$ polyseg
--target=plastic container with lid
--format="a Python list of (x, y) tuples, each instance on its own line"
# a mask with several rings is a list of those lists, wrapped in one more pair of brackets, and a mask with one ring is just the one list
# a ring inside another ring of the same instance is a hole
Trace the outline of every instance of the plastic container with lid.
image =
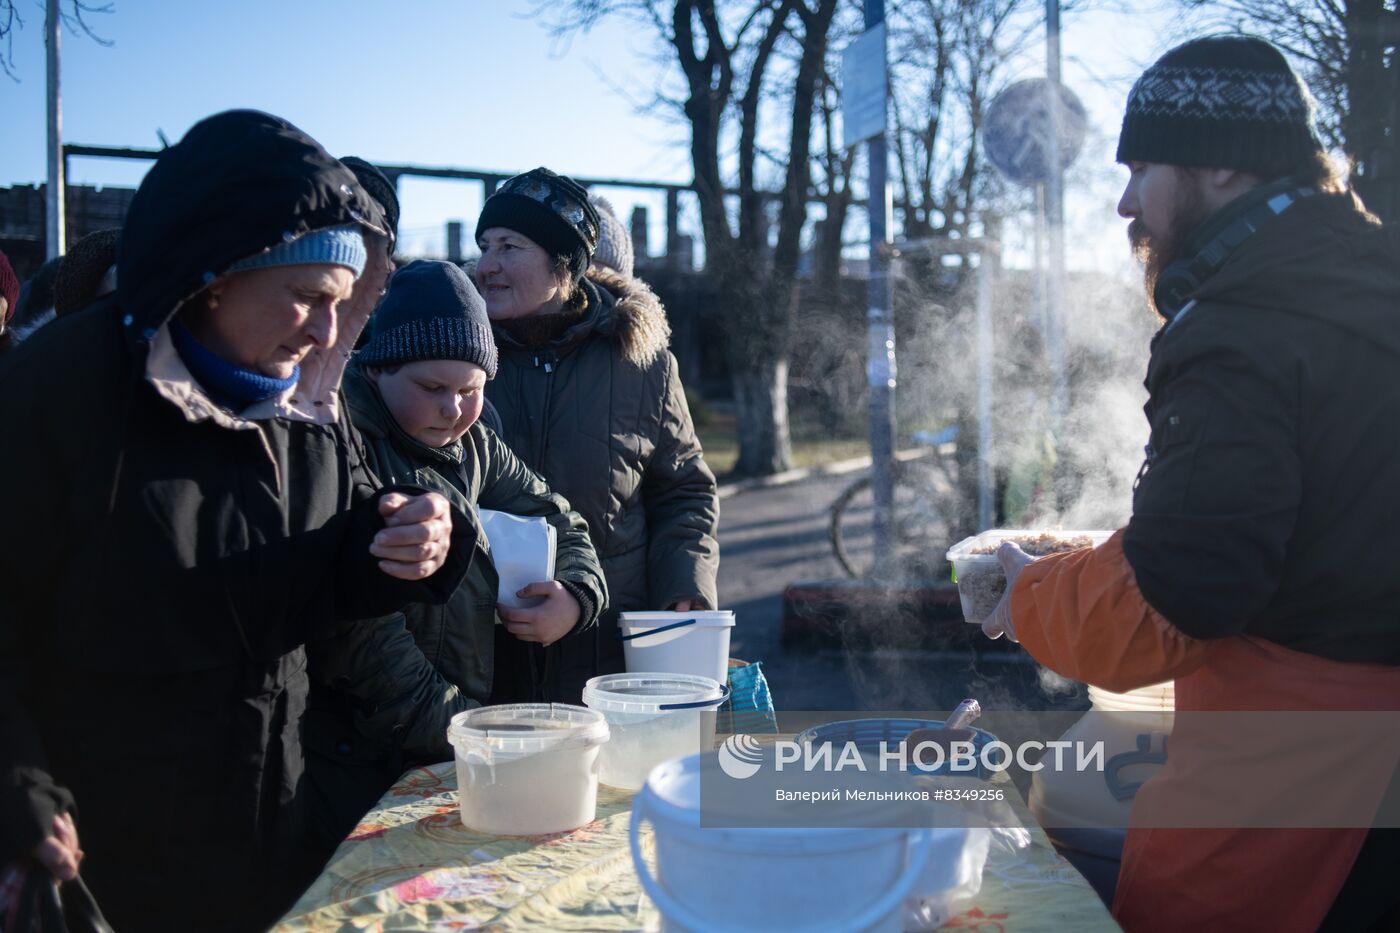
[(1046, 534), (1063, 539), (1087, 537), (1095, 548), (1112, 536), (1112, 531), (1080, 531), (1013, 529), (993, 529), (965, 539), (950, 548), (945, 556), (953, 565), (953, 579), (958, 585), (961, 605), (965, 621), (978, 625), (991, 615), (1005, 590), (1005, 574), (995, 554), (997, 547), (1005, 541), (1015, 539), (1034, 539)]
[[(930, 896), (980, 876), (987, 851), (968, 828), (920, 828), (907, 823), (893, 805), (839, 803), (843, 825), (820, 828), (725, 828), (701, 825), (701, 783), (727, 780), (714, 752), (667, 761), (652, 771), (633, 805), (630, 836), (634, 865), (643, 887), (662, 913), (662, 930), (695, 933), (778, 930), (806, 933), (846, 931), (901, 933), (908, 899)], [(640, 834), (644, 823), (654, 828), (655, 869), (642, 850)], [(816, 773), (809, 778), (813, 789), (829, 786), (829, 778)]]
[(467, 710), (452, 717), (447, 738), (454, 747), (462, 824), (473, 830), (496, 835), (537, 835), (567, 831), (591, 822), (596, 816), (599, 750), (609, 739), (609, 727), (601, 712), (567, 704), (512, 704)]
[(629, 790), (640, 789), (653, 767), (669, 758), (713, 750), (715, 734), (715, 716), (709, 715), (728, 697), (729, 689), (710, 678), (684, 674), (652, 673), (625, 673), (594, 677), (586, 683), (582, 696), (585, 706), (603, 713), (608, 725), (611, 739), (601, 748), (599, 778), (603, 784)]
[(627, 672), (663, 672), (707, 677), (726, 684), (731, 630), (735, 624), (734, 612), (725, 610), (701, 610), (688, 612), (624, 612), (620, 614), (619, 623)]

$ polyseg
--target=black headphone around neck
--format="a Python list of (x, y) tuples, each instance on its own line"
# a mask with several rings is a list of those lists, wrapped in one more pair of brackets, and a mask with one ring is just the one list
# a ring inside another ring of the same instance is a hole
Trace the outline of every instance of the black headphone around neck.
[(1259, 187), (1239, 197), (1238, 202), (1223, 207), (1221, 218), (1205, 222), (1211, 226), (1225, 224), (1194, 256), (1173, 261), (1161, 272), (1154, 286), (1153, 296), (1158, 312), (1171, 324), (1190, 302), (1193, 294), (1212, 276), (1216, 274), (1233, 252), (1267, 221), (1289, 209), (1295, 202), (1318, 193), (1315, 188), (1299, 184), (1295, 179), (1284, 179)]

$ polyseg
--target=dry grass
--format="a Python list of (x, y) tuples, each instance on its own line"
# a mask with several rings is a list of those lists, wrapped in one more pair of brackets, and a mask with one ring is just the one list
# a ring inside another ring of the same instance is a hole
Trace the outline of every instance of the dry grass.
[[(794, 468), (812, 467), (868, 455), (869, 451), (868, 440), (863, 438), (820, 436), (816, 430), (794, 422), (791, 441)], [(697, 428), (706, 461), (716, 476), (722, 477), (731, 472), (738, 457), (738, 442), (732, 413), (713, 413), (703, 426)]]

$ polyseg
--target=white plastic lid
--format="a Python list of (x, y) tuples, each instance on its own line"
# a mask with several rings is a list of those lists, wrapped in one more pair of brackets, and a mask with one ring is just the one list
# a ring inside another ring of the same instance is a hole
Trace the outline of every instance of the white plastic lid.
[(696, 675), (664, 673), (629, 673), (596, 676), (586, 683), (582, 696), (585, 705), (598, 711), (620, 713), (660, 713), (663, 707), (681, 704), (694, 704), (712, 701), (715, 707), (724, 700), (724, 694), (719, 683), (710, 678)]
[(610, 735), (606, 720), (599, 711), (566, 704), (508, 704), (476, 708), (458, 713), (452, 718), (448, 730), (448, 740), (454, 747), (467, 751), (484, 752), (489, 756), (513, 757), (566, 748), (604, 744)]
[(734, 611), (728, 610), (702, 610), (693, 612), (649, 611), (621, 612), (619, 619), (619, 625), (627, 629), (648, 629), (694, 619), (693, 627), (731, 627), (735, 625)]

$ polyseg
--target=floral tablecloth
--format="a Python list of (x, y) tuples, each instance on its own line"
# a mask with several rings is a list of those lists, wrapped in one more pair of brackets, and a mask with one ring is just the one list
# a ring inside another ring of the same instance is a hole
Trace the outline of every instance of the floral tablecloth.
[[(275, 929), (279, 931), (447, 931), (468, 930), (615, 931), (656, 930), (659, 913), (642, 894), (630, 857), (628, 832), (632, 793), (599, 786), (597, 820), (573, 832), (537, 837), (494, 837), (466, 830), (458, 817), (455, 768), (450, 762), (406, 773), (340, 846), (322, 874)], [(946, 924), (945, 929), (992, 931), (1053, 930), (1081, 932), (1119, 929), (1086, 881), (1053, 850), (1043, 832), (1036, 827), (1032, 845), (1015, 856), (993, 854), (985, 870), (982, 890), (973, 903)]]

